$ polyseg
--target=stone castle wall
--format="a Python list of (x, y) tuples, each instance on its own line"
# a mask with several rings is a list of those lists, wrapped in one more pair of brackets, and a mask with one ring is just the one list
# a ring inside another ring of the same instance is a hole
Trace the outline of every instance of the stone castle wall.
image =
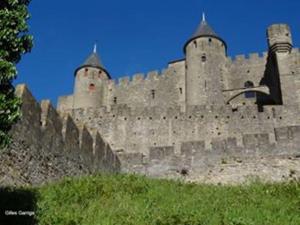
[(224, 89), (227, 90), (239, 88), (243, 88), (246, 81), (250, 81), (253, 82), (254, 86), (259, 86), (262, 78), (263, 78), (266, 68), (267, 58), (268, 54), (269, 53), (265, 52), (261, 54), (263, 55), (257, 53), (253, 53), (248, 55), (249, 56), (243, 55), (238, 55), (233, 58), (234, 59), (228, 58), (228, 73), (231, 76), (227, 76), (227, 81), (224, 85)]
[[(181, 111), (185, 111), (186, 101), (186, 75), (185, 60), (169, 63), (168, 68), (163, 70), (160, 75), (157, 71), (150, 72), (145, 76), (142, 74), (137, 74), (132, 77), (123, 77), (118, 80), (107, 80), (105, 85), (102, 87), (104, 96), (103, 106), (109, 107), (117, 105), (126, 105), (131, 108), (140, 107), (151, 107), (158, 106), (167, 108), (180, 106)], [(234, 90), (243, 90), (247, 81), (253, 82), (255, 88), (264, 85), (265, 89), (272, 89), (272, 84), (265, 83), (269, 75), (274, 73), (273, 65), (268, 65), (268, 52), (261, 53), (263, 54), (254, 53), (247, 55), (238, 55), (233, 58), (227, 57), (225, 65), (222, 69), (222, 88), (224, 100), (224, 104), (232, 97), (231, 94), (237, 92)], [(290, 54), (284, 59), (288, 69), (287, 74), (294, 77), (285, 83), (284, 76), (281, 84), (283, 92), (288, 94), (288, 105), (300, 104), (300, 99), (297, 98), (300, 89), (298, 84), (300, 77), (300, 56), (299, 49), (294, 48)], [(58, 101), (58, 111), (67, 111), (73, 108), (74, 102), (73, 95), (61, 96)], [(246, 99), (243, 95), (236, 99), (235, 103), (241, 104), (254, 105), (256, 99)]]
[(123, 152), (119, 154), (122, 164), (122, 169), (127, 172), (144, 174), (148, 176), (178, 179), (186, 181), (191, 181), (213, 183), (239, 183), (258, 178), (267, 181), (276, 181), (300, 179), (300, 126), (288, 126), (275, 129), (275, 144), (271, 139), (270, 135), (266, 133), (248, 134), (242, 136), (242, 145), (238, 145), (236, 138), (230, 138), (212, 141), (212, 149), (207, 149), (204, 141), (183, 142), (179, 153), (175, 152), (174, 146), (150, 147), (148, 157), (141, 153), (127, 153)]
[(160, 146), (174, 146), (176, 152), (180, 152), (180, 146), (182, 142), (191, 141), (205, 140), (205, 145), (207, 149), (211, 149), (211, 142), (216, 139), (236, 138), (239, 145), (242, 145), (243, 134), (265, 133), (269, 134), (272, 142), (275, 142), (275, 134), (274, 129), (278, 127), (300, 125), (300, 110), (299, 106), (265, 106), (263, 112), (259, 112), (256, 106), (243, 106), (233, 109), (230, 105), (222, 106), (201, 106), (187, 107), (186, 112), (181, 112), (180, 107), (166, 109), (158, 106), (152, 107), (131, 108), (125, 105), (119, 105), (110, 108), (104, 107), (96, 109), (91, 108), (87, 109), (75, 109), (68, 112), (79, 126), (83, 123), (91, 130), (96, 130), (100, 132), (105, 140), (109, 143), (114, 150), (123, 149), (127, 152), (139, 152), (148, 155), (148, 148)]
[(72, 118), (68, 116), (61, 118), (48, 100), (44, 100), (39, 104), (33, 97), (25, 85), (19, 85), (16, 89), (16, 94), (22, 99), (22, 118), (12, 129), (11, 134), (13, 137), (13, 142), (8, 149), (1, 150), (0, 159), (0, 181), (1, 185), (12, 185), (39, 184), (50, 181), (59, 179), (65, 176), (71, 176), (95, 173), (100, 172), (120, 172), (120, 162), (118, 158), (112, 151), (109, 145), (104, 141), (98, 132), (91, 134), (85, 126), (80, 127), (76, 126)]

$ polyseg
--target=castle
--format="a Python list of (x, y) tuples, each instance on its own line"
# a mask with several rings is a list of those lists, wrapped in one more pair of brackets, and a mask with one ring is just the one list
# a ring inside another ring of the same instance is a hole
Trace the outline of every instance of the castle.
[[(227, 148), (231, 145), (231, 150), (236, 149), (240, 152), (251, 146), (262, 145), (261, 149), (270, 148), (276, 149), (280, 141), (282, 133), (281, 129), (300, 125), (300, 54), (298, 49), (293, 48), (291, 31), (287, 24), (273, 24), (267, 30), (268, 51), (260, 55), (255, 53), (247, 57), (243, 55), (236, 56), (234, 60), (227, 56), (227, 44), (209, 25), (204, 16), (196, 31), (183, 47), (185, 58), (173, 61), (160, 74), (156, 71), (149, 72), (145, 78), (143, 74), (137, 74), (133, 76), (132, 80), (128, 77), (120, 78), (118, 82), (111, 79), (108, 69), (102, 65), (96, 51), (89, 56), (85, 63), (75, 70), (75, 83), (73, 95), (59, 97), (57, 110), (63, 114), (70, 114), (77, 124), (86, 124), (89, 130), (97, 130), (116, 152), (125, 154), (127, 159), (132, 157), (142, 164), (154, 155), (159, 154), (158, 159), (172, 152), (176, 155), (183, 155), (187, 151), (191, 154), (209, 152)], [(291, 138), (290, 132), (283, 132), (287, 139)], [(187, 168), (194, 167), (188, 163)]]
[[(241, 182), (250, 177), (259, 177), (264, 179), (277, 181), (288, 178), (300, 179), (300, 53), (297, 48), (293, 48), (290, 27), (285, 24), (273, 24), (267, 30), (268, 51), (262, 54), (239, 55), (233, 59), (227, 56), (227, 44), (208, 24), (204, 16), (194, 35), (182, 46), (186, 58), (173, 61), (160, 74), (156, 71), (149, 72), (145, 78), (143, 74), (136, 74), (132, 78), (126, 77), (120, 78), (118, 82), (111, 79), (108, 68), (104, 67), (95, 49), (85, 62), (74, 71), (75, 82), (73, 95), (59, 97), (56, 116), (47, 120), (51, 126), (59, 121), (58, 117), (68, 118), (71, 128), (67, 129), (70, 134), (66, 142), (65, 134), (60, 138), (69, 151), (79, 145), (80, 151), (89, 152), (89, 160), (83, 160), (88, 168), (91, 160), (93, 167), (98, 167), (99, 160), (93, 160), (103, 153), (102, 147), (108, 149), (100, 161), (105, 161), (104, 168), (109, 167), (114, 171), (132, 172), (157, 177), (179, 178), (203, 182), (224, 183)], [(87, 138), (75, 127), (84, 128)], [(92, 138), (89, 134), (97, 134), (93, 144)], [(57, 129), (51, 133), (60, 132), (62, 125)], [(89, 150), (85, 150), (85, 143), (89, 143)], [(100, 145), (96, 144), (100, 136), (102, 141)], [(49, 137), (46, 143), (52, 145)], [(31, 115), (28, 121), (34, 120)], [(76, 129), (75, 136), (71, 131)], [(39, 121), (43, 121), (44, 113)], [(38, 119), (40, 112), (35, 114)], [(34, 107), (28, 107), (25, 111)], [(42, 127), (42, 132), (46, 129)]]

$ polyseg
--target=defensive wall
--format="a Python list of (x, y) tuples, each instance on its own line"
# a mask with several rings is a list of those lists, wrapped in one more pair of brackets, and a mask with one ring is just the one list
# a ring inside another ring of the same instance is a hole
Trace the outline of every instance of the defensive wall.
[(276, 143), (274, 128), (289, 126), (295, 126), (300, 125), (300, 110), (299, 106), (264, 106), (263, 111), (259, 111), (256, 105), (251, 106), (247, 105), (234, 108), (230, 105), (220, 106), (193, 106), (186, 108), (186, 112), (182, 112), (180, 107), (166, 108), (156, 106), (154, 107), (141, 107), (131, 108), (126, 105), (115, 105), (117, 106), (108, 107), (81, 109), (75, 109), (67, 111), (78, 125), (85, 124), (90, 131), (99, 131), (104, 139), (111, 145), (112, 149), (123, 149), (127, 152), (131, 152), (142, 153), (148, 156), (148, 147), (167, 146), (174, 146), (176, 153), (180, 152), (181, 143), (187, 141), (192, 141), (205, 140), (205, 147), (211, 150), (211, 141), (217, 139), (236, 138), (238, 146), (242, 146), (243, 135), (247, 134), (266, 133), (270, 136), (270, 142)]
[(120, 151), (119, 156), (122, 162), (122, 170), (128, 172), (142, 174), (149, 176), (156, 177), (177, 179), (185, 181), (190, 181), (212, 183), (240, 183), (259, 178), (260, 180), (275, 182), (286, 180), (300, 180), (300, 126), (290, 126), (275, 128), (275, 142), (271, 141), (271, 137), (267, 133), (247, 134), (242, 136), (242, 145), (238, 146), (236, 138), (229, 138), (222, 140), (212, 140), (210, 149), (205, 148), (205, 141), (201, 141), (183, 142), (180, 147), (180, 152), (176, 153), (173, 146), (150, 147), (148, 157), (141, 153), (128, 153)]
[(1, 185), (12, 185), (41, 184), (50, 181), (57, 180), (66, 176), (74, 176), (90, 174), (101, 172), (114, 173), (120, 171), (120, 162), (117, 156), (113, 152), (110, 147), (102, 138), (98, 132), (90, 133), (85, 126), (77, 127), (70, 116), (61, 117), (53, 107), (49, 100), (44, 100), (39, 103), (36, 101), (25, 85), (18, 85), (16, 88), (16, 95), (21, 98), (22, 102), (21, 112), (22, 114), (21, 120), (15, 125), (11, 131), (13, 142), (9, 148), (1, 151), (0, 158), (0, 181)]

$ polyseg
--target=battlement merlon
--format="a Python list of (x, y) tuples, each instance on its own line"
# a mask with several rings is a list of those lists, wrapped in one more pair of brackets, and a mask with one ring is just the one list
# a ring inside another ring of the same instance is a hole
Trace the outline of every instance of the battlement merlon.
[(57, 110), (60, 112), (62, 112), (66, 110), (71, 109), (73, 108), (73, 104), (74, 98), (73, 100), (73, 95), (70, 95), (66, 96), (60, 96), (58, 99), (57, 106)]

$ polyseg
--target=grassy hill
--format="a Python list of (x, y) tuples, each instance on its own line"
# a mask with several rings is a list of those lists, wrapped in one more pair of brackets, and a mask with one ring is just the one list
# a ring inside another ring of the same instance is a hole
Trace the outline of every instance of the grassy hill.
[(184, 184), (176, 181), (157, 180), (131, 175), (100, 175), (73, 179), (69, 178), (57, 183), (48, 185), (34, 190), (37, 196), (37, 217), (40, 225), (143, 225), (263, 225), (300, 225), (300, 183), (295, 182), (276, 184), (264, 184), (257, 182), (248, 185), (238, 186)]

